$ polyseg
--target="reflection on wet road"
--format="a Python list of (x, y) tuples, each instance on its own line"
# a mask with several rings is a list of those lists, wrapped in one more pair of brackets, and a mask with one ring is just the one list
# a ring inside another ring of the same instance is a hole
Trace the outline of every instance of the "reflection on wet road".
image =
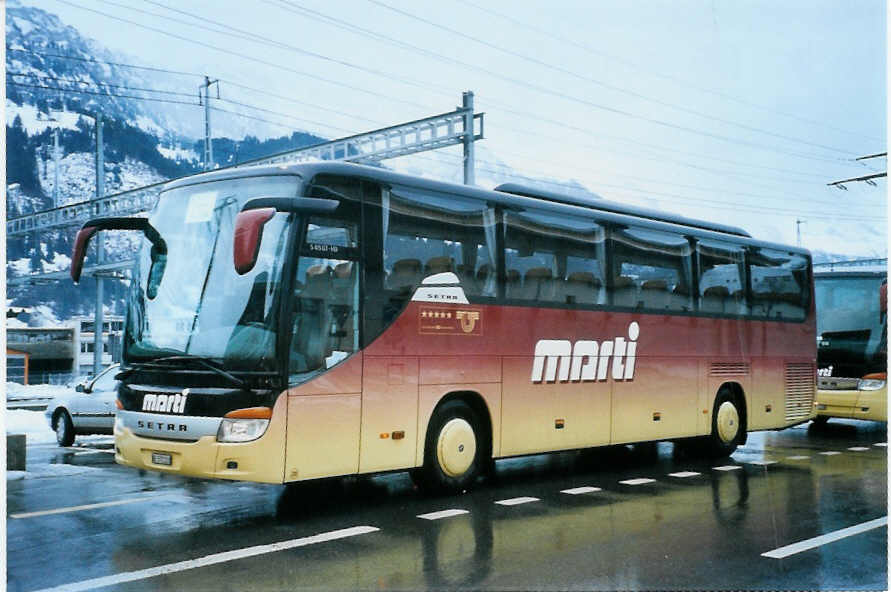
[(732, 458), (709, 462), (683, 446), (664, 443), (537, 456), (499, 461), (494, 477), (463, 496), (425, 497), (416, 491), (405, 473), (314, 482), (288, 487), (197, 480), (135, 471), (114, 465), (112, 455), (100, 453), (104, 443), (71, 450), (48, 446), (29, 446), (28, 467), (47, 466), (34, 477), (8, 483), (8, 589), (28, 592), (65, 585), (65, 589), (162, 590), (279, 590), (301, 588), (358, 589), (881, 589), (887, 587), (886, 426), (878, 423), (835, 421), (820, 429), (801, 427), (780, 432), (754, 433)]

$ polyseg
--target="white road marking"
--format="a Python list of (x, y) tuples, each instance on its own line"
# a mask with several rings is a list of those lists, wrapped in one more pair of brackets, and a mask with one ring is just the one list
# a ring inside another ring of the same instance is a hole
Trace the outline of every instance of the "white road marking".
[(520, 497), (501, 500), (494, 502), (497, 504), (507, 506), (512, 506), (531, 502), (540, 501), (540, 498), (531, 497), (523, 496), (525, 497)]
[(101, 453), (109, 453), (114, 454), (114, 451), (108, 450), (101, 450), (95, 449), (93, 450), (89, 450), (74, 452), (74, 456), (94, 454)]
[(580, 487), (572, 488), (560, 491), (561, 493), (573, 495), (577, 495), (601, 491), (601, 488), (589, 486), (582, 486)]
[(823, 451), (825, 452), (820, 452), (817, 454), (828, 456), (843, 454), (841, 452), (837, 451)]
[(683, 472), (670, 473), (669, 476), (673, 477), (682, 478), (686, 478), (700, 475), (700, 472), (682, 471)]
[(810, 456), (808, 455), (796, 455), (792, 456), (787, 456), (786, 459), (789, 460), (805, 460), (810, 458)]
[(777, 559), (781, 559), (797, 553), (815, 548), (841, 539), (887, 525), (887, 516), (856, 525), (782, 547), (763, 553), (762, 556)]
[(198, 558), (130, 572), (124, 572), (116, 574), (39, 590), (34, 592), (77, 592), (151, 578), (160, 575), (165, 575), (231, 561), (310, 545), (379, 531), (377, 527), (367, 526), (354, 527), (271, 544), (261, 545), (213, 554)]
[(874, 443), (873, 445), (879, 447), (887, 447), (887, 442), (882, 442), (878, 443)]
[(724, 471), (728, 471), (737, 470), (741, 469), (741, 466), (737, 465), (723, 465), (725, 466), (721, 466), (711, 467), (715, 470)]
[(749, 464), (761, 466), (765, 466), (767, 465), (774, 464), (778, 461), (770, 460), (756, 460), (754, 461), (749, 461), (748, 465)]
[(628, 485), (632, 485), (632, 486), (645, 484), (657, 482), (655, 479), (647, 478), (636, 478), (634, 479), (625, 480), (618, 482), (621, 484)]
[(428, 520), (436, 520), (455, 516), (469, 513), (469, 511), (462, 509), (450, 509), (434, 512), (419, 515), (416, 517)]
[(854, 451), (866, 451), (871, 449), (867, 447), (858, 446), (855, 446), (853, 447), (848, 447), (847, 450)]
[(61, 508), (23, 513), (10, 514), (9, 518), (20, 519), (48, 515), (75, 512), (127, 504), (154, 501), (159, 497), (140, 497), (121, 500)]

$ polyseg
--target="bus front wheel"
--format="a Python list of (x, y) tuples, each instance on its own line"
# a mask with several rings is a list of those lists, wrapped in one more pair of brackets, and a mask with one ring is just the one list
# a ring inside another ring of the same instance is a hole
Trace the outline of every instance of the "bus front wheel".
[(733, 453), (736, 449), (742, 434), (742, 418), (736, 397), (729, 390), (721, 389), (716, 398), (712, 416), (712, 432), (710, 438), (710, 448), (714, 456), (725, 457)]
[(429, 423), (425, 443), (423, 467), (415, 475), (419, 485), (427, 491), (443, 491), (456, 492), (469, 488), (480, 474), (485, 462), (485, 450), (481, 423), (477, 414), (470, 406), (459, 400), (453, 400), (445, 403), (435, 411)]

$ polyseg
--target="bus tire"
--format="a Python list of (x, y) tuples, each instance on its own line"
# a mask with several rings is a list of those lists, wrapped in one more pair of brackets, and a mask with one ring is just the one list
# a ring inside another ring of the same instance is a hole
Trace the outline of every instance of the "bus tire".
[(53, 425), (58, 445), (65, 447), (71, 446), (74, 442), (75, 438), (75, 430), (70, 416), (66, 410), (62, 409), (56, 413), (56, 417)]
[(813, 425), (818, 428), (821, 428), (825, 426), (830, 418), (828, 416), (818, 415), (812, 419)]
[(716, 397), (712, 415), (712, 428), (709, 445), (710, 453), (716, 457), (725, 457), (731, 455), (736, 449), (742, 437), (741, 428), (743, 427), (742, 414), (737, 397), (728, 388), (721, 388)]
[(420, 487), (429, 492), (457, 492), (469, 489), (486, 466), (486, 445), (480, 419), (475, 411), (463, 401), (457, 399), (446, 402), (435, 411), (428, 425), (425, 442), (423, 467), (414, 474)]

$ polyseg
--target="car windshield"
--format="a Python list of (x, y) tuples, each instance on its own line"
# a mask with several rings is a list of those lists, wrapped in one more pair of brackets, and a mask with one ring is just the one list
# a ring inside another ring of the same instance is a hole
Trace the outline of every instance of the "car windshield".
[(163, 193), (150, 217), (150, 222), (167, 244), (166, 255), (158, 252), (144, 239), (131, 286), (125, 338), (125, 360), (137, 362), (170, 355), (186, 355), (210, 358), (236, 370), (274, 371), (276, 331), (282, 263), (291, 222), (288, 214), (278, 213), (265, 225), (255, 268), (242, 276), (235, 272), (233, 261), (234, 222), (238, 213), (247, 200), (257, 197), (288, 197), (298, 195), (299, 177), (283, 175), (234, 179), (176, 188)]

